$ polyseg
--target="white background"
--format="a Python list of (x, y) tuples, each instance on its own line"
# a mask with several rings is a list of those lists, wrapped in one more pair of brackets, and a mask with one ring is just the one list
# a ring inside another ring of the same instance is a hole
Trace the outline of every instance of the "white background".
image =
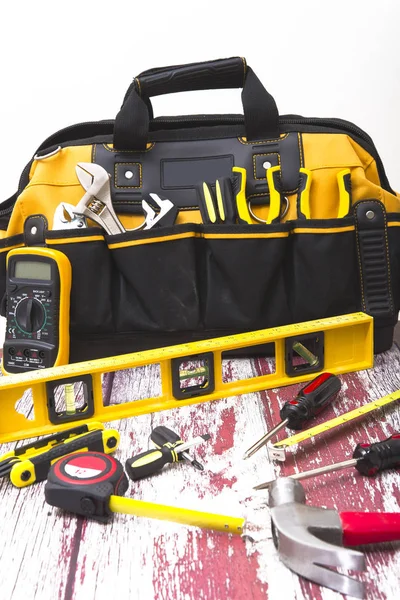
[[(47, 136), (70, 124), (115, 117), (126, 90), (135, 74), (152, 67), (240, 55), (244, 57), (276, 100), (281, 113), (295, 113), (307, 116), (340, 117), (354, 122), (371, 135), (382, 157), (390, 182), (395, 189), (400, 190), (400, 40), (399, 29), (400, 3), (396, 0), (344, 0), (207, 1), (101, 1), (25, 1), (1, 2), (0, 15), (1, 138), (0, 155), (0, 202), (16, 191), (20, 173), (39, 145)], [(156, 98), (153, 103), (157, 116), (169, 114), (241, 112), (239, 89), (177, 94)]]

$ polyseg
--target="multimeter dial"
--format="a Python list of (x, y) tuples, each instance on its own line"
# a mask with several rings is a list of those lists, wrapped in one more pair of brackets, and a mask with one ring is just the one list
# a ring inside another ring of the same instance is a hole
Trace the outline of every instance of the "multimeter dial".
[(42, 329), (46, 319), (46, 313), (43, 304), (38, 299), (32, 298), (25, 298), (19, 302), (15, 310), (15, 320), (17, 325), (23, 332), (28, 333), (37, 332)]

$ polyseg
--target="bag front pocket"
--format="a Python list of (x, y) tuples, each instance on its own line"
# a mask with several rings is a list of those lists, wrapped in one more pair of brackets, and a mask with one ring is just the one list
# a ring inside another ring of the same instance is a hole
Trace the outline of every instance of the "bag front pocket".
[(221, 227), (217, 233), (215, 228), (204, 228), (202, 260), (204, 261), (202, 277), (203, 309), (205, 329), (251, 330), (280, 325), (290, 321), (286, 291), (284, 266), (289, 233), (288, 225), (250, 225), (235, 227), (235, 233), (228, 232), (226, 227)]
[(292, 267), (290, 277), (292, 283), (291, 306), (294, 322), (299, 322), (349, 313), (361, 310), (361, 296), (354, 221), (352, 217), (344, 219), (316, 220), (296, 221), (292, 233)]
[(84, 232), (70, 235), (63, 231), (63, 238), (60, 238), (60, 231), (50, 231), (47, 235), (47, 245), (64, 253), (70, 261), (72, 269), (72, 282), (70, 302), (70, 320), (71, 332), (81, 333), (109, 333), (114, 332), (113, 315), (111, 300), (112, 264), (110, 254), (102, 234), (98, 235), (94, 233), (88, 234)]
[(183, 331), (194, 330), (199, 327), (199, 301), (197, 284), (196, 227), (185, 225), (167, 229), (163, 229), (162, 233), (155, 233), (151, 231), (134, 234), (122, 234), (108, 239), (109, 246), (114, 264), (112, 288), (114, 315), (117, 331)]

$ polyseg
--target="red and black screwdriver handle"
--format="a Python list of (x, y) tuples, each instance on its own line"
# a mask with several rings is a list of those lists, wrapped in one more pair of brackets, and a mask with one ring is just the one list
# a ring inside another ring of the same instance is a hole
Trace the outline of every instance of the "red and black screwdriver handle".
[(353, 458), (358, 460), (355, 467), (362, 475), (369, 476), (373, 476), (379, 472), (384, 470), (393, 468), (395, 469), (400, 467), (400, 434), (397, 433), (385, 440), (371, 444), (363, 443), (357, 445), (353, 454)]
[(329, 373), (322, 373), (300, 390), (295, 398), (285, 403), (280, 412), (280, 416), (283, 421), (287, 419), (287, 427), (295, 430), (303, 428), (305, 423), (321, 412), (326, 406), (332, 402), (341, 388), (341, 380), (336, 376)]

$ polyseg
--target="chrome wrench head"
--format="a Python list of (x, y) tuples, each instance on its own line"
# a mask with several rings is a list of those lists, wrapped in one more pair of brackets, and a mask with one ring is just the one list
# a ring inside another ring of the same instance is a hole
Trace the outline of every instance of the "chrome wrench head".
[(75, 208), (75, 213), (79, 215), (84, 215), (90, 218), (102, 227), (109, 234), (125, 233), (125, 229), (119, 220), (113, 208), (110, 189), (110, 179), (106, 170), (102, 167), (94, 163), (78, 163), (76, 167), (76, 171), (78, 179), (86, 192), (78, 204)]
[[(156, 214), (154, 218), (147, 219), (143, 228), (145, 231), (152, 228), (163, 221), (163, 224), (172, 225), (175, 221), (178, 210), (177, 206), (172, 202), (168, 199), (161, 199), (158, 195), (154, 193), (149, 193), (150, 196), (160, 209), (158, 214)], [(143, 200), (142, 205), (146, 213), (144, 202), (149, 206), (147, 202)]]
[(70, 204), (66, 203), (60, 203), (57, 207), (54, 214), (52, 230), (60, 230), (75, 229), (86, 228), (87, 226), (86, 220), (84, 216), (75, 213), (76, 207)]
[(366, 569), (364, 555), (360, 552), (342, 547), (342, 526), (339, 514), (334, 510), (329, 510), (315, 507), (305, 506), (305, 496), (303, 488), (299, 482), (290, 478), (282, 478), (275, 481), (270, 487), (269, 502), (271, 509), (271, 514), (273, 537), (281, 560), (291, 570), (307, 579), (340, 592), (360, 598), (364, 598), (364, 587), (363, 583), (355, 579), (332, 570), (332, 566), (351, 570), (362, 571)]
[(154, 210), (149, 204), (146, 200), (142, 200), (142, 208), (145, 215), (145, 221), (140, 227), (140, 229), (145, 228), (146, 223), (150, 223), (151, 222), (155, 219), (157, 214)]

